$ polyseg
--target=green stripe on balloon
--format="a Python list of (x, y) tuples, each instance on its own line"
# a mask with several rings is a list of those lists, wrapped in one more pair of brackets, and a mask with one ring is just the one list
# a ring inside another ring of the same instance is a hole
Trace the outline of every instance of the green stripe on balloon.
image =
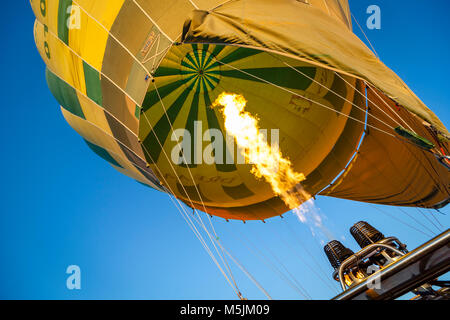
[(69, 11), (69, 9), (72, 5), (72, 0), (60, 0), (59, 2), (58, 13), (58, 35), (59, 39), (65, 43), (67, 46), (69, 43), (69, 27), (71, 11)]
[[(234, 78), (263, 83), (271, 83), (281, 87), (300, 90), (306, 90), (311, 85), (316, 74), (316, 68), (312, 67), (297, 67), (298, 72), (290, 68), (284, 67), (273, 67), (269, 68), (259, 68), (235, 70), (221, 70), (220, 74), (224, 77)], [(211, 73), (215, 73), (213, 70)]]
[(171, 126), (174, 122), (178, 116), (189, 94), (190, 94), (191, 88), (186, 88), (182, 93), (176, 100), (168, 109), (165, 115), (162, 116), (162, 117), (153, 128), (143, 142), (147, 149), (150, 154), (151, 159), (148, 159), (150, 163), (157, 163), (161, 154), (164, 145), (171, 131)]
[(147, 111), (159, 102), (160, 102), (160, 99), (163, 99), (171, 93), (176, 90), (184, 84), (187, 83), (193, 79), (194, 79), (195, 75), (193, 75), (189, 77), (188, 78), (169, 83), (169, 84), (159, 87), (157, 91), (156, 89), (149, 91), (146, 95), (146, 96), (142, 105), (144, 111)]
[(102, 106), (102, 102), (103, 98), (102, 94), (101, 81), (99, 72), (94, 69), (85, 62), (83, 60), (83, 67), (84, 71), (85, 81), (87, 96), (96, 103), (100, 106)]
[[(187, 131), (191, 134), (191, 146), (195, 146), (195, 137), (194, 133), (195, 131), (194, 124), (197, 119), (198, 121), (199, 101), (199, 94), (195, 92), (194, 96), (186, 123), (185, 127)], [(189, 159), (190, 164), (186, 165), (187, 164), (182, 164), (179, 166), (185, 167), (194, 168), (198, 166), (195, 164), (195, 156), (193, 152), (191, 152), (191, 159)]]
[[(332, 86), (328, 92), (324, 97), (325, 100), (329, 101), (331, 105), (336, 111), (336, 115), (339, 116), (341, 112), (344, 107), (345, 101), (346, 100), (341, 97), (346, 97), (347, 95), (347, 86), (345, 82), (341, 79), (335, 76)], [(339, 97), (337, 94), (335, 93), (339, 93)]]
[(57, 100), (62, 107), (71, 113), (83, 119), (86, 119), (84, 114), (78, 98), (76, 90), (58, 77), (47, 68), (46, 71), (46, 78), (48, 86), (50, 90), (53, 95)]

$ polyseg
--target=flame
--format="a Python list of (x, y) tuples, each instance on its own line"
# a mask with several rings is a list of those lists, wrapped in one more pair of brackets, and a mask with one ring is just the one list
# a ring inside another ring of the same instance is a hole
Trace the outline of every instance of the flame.
[[(297, 216), (301, 222), (309, 224), (312, 236), (322, 238), (320, 243), (325, 244), (324, 236), (330, 241), (335, 238), (331, 232), (323, 225), (323, 221), (320, 213), (315, 204), (314, 199), (309, 193), (305, 191), (301, 184), (306, 178), (304, 174), (295, 172), (289, 159), (284, 158), (278, 146), (269, 146), (264, 135), (260, 132), (259, 127), (258, 120), (249, 113), (244, 110), (246, 106), (247, 102), (242, 95), (226, 93), (222, 93), (213, 104), (211, 108), (220, 107), (220, 111), (224, 117), (225, 128), (228, 134), (234, 137), (246, 162), (252, 164), (252, 174), (259, 178), (263, 178), (271, 185), (272, 189)], [(315, 229), (320, 231), (319, 235), (316, 234)]]
[(308, 210), (308, 208), (301, 208), (302, 203), (312, 198), (299, 184), (306, 179), (304, 174), (295, 172), (289, 159), (284, 158), (278, 146), (270, 146), (267, 142), (265, 137), (259, 130), (258, 120), (249, 113), (244, 110), (247, 102), (242, 95), (222, 93), (213, 104), (213, 108), (219, 106), (225, 120), (225, 128), (228, 134), (234, 137), (247, 163), (253, 164), (252, 170), (252, 174), (259, 178), (263, 178), (271, 185), (272, 189), (285, 203), (291, 210), (295, 209), (298, 216), (304, 222), (306, 221), (304, 210)]

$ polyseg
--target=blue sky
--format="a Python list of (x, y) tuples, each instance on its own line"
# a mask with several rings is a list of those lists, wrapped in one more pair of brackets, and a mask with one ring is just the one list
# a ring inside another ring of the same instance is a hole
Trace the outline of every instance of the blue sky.
[[(149, 189), (120, 174), (90, 151), (81, 138), (65, 123), (56, 101), (51, 95), (45, 82), (44, 67), (33, 42), (33, 14), (27, 1), (8, 1), (3, 5), (5, 14), (1, 22), (3, 44), (1, 49), (3, 113), (0, 126), (3, 151), (1, 159), (2, 175), (0, 211), (0, 299), (232, 299), (236, 297), (166, 195)], [(382, 29), (374, 31), (365, 30), (383, 61), (401, 76), (423, 101), (432, 108), (447, 126), (450, 118), (448, 81), (450, 52), (448, 9), (450, 5), (446, 0), (428, 2), (403, 0), (395, 1), (350, 0), (352, 11), (360, 22), (365, 25), (367, 6), (378, 4), (382, 11)], [(309, 229), (292, 215), (287, 215), (285, 220), (273, 219), (264, 224), (260, 222), (247, 223), (223, 221), (214, 217), (213, 222), (226, 248), (235, 255), (275, 299), (299, 299), (303, 298), (252, 253), (263, 250), (269, 259), (281, 261), (313, 299), (328, 299), (335, 295), (339, 287), (329, 278), (332, 271), (325, 260), (321, 247), (311, 235)], [(345, 244), (356, 251), (356, 245), (347, 232), (352, 223), (365, 219), (388, 235), (396, 235), (413, 248), (429, 239), (425, 234), (439, 231), (415, 208), (406, 211), (431, 230), (424, 228), (395, 208), (383, 207), (321, 197), (316, 203), (327, 218), (326, 224), (340, 240), (345, 235)], [(69, 291), (66, 287), (66, 267), (73, 264), (80, 266), (82, 274), (82, 290)], [(244, 296), (252, 299), (265, 298), (236, 267), (232, 267)], [(437, 218), (446, 229), (450, 225), (449, 208), (445, 208)], [(404, 221), (414, 228), (407, 226), (390, 216)]]

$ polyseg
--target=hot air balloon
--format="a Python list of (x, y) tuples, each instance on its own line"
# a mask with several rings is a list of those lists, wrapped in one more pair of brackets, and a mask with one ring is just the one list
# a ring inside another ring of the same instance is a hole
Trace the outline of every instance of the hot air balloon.
[[(226, 134), (222, 114), (210, 106), (222, 92), (232, 92), (243, 95), (247, 101), (247, 111), (258, 117), (260, 126), (267, 131), (267, 140), (278, 138), (280, 152), (291, 160), (294, 169), (305, 174), (304, 188), (312, 195), (321, 195), (378, 204), (438, 208), (445, 206), (450, 200), (449, 133), (437, 116), (352, 32), (351, 14), (347, 0), (172, 0), (30, 0), (36, 19), (35, 40), (40, 53), (47, 66), (46, 77), (50, 90), (58, 101), (65, 119), (86, 141), (88, 146), (117, 170), (154, 189), (170, 193), (191, 207), (226, 219), (260, 220), (280, 215), (289, 210), (285, 203), (275, 194), (268, 183), (252, 174), (252, 164), (236, 164), (240, 152)], [(182, 137), (178, 132), (190, 132)]]

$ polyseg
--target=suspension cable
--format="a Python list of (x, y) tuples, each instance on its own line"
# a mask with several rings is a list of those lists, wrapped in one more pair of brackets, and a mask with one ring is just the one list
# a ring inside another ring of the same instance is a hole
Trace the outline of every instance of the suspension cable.
[(353, 14), (352, 12), (351, 15), (354, 20), (357, 24), (359, 28), (365, 37), (372, 49), (377, 58), (380, 59), (380, 58), (374, 47), (366, 34), (356, 18)]
[[(183, 184), (178, 176), (176, 171), (162, 145), (160, 144), (164, 154), (165, 154), (166, 158), (184, 191), (190, 202), (193, 208), (195, 208), (194, 204), (190, 198), (188, 193)], [(208, 231), (208, 236), (216, 251), (229, 272), (231, 277), (234, 279), (233, 275), (226, 259), (222, 250), (222, 255), (216, 247), (215, 241), (213, 241), (211, 236)], [(205, 213), (208, 214), (208, 210), (207, 210), (205, 205), (201, 194), (197, 186), (197, 184), (191, 171), (188, 165), (187, 169), (194, 185), (196, 191), (200, 200)], [(162, 106), (167, 119), (172, 130), (174, 133), (174, 129), (167, 112), (167, 110), (157, 87), (155, 83), (153, 83), (154, 87), (159, 99)], [(150, 127), (154, 130), (144, 111), (145, 118)], [(185, 157), (185, 155), (183, 152), (183, 159), (185, 163), (188, 163)], [(154, 134), (156, 138), (156, 133), (154, 133)], [(216, 242), (218, 237), (216, 236)]]

